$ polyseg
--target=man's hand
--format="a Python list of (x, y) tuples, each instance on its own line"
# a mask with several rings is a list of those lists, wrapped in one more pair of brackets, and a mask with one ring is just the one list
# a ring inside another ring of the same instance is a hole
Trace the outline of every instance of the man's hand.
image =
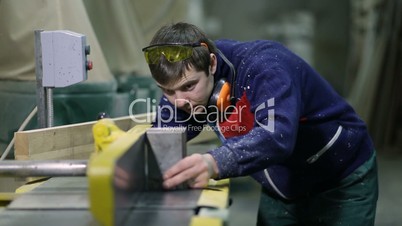
[(164, 181), (163, 185), (166, 189), (173, 188), (182, 183), (186, 181), (191, 188), (203, 188), (207, 186), (210, 178), (214, 178), (218, 173), (218, 168), (216, 163), (213, 157), (209, 154), (194, 154), (184, 158), (177, 163), (165, 172), (164, 177)]

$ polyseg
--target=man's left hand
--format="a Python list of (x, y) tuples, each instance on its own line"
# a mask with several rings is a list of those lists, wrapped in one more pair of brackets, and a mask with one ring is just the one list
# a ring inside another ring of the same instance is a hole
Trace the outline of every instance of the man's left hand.
[(164, 175), (164, 181), (163, 185), (166, 189), (170, 189), (175, 187), (178, 185), (187, 181), (189, 187), (194, 188), (203, 188), (207, 186), (210, 178), (212, 178), (218, 174), (218, 168), (216, 163), (213, 157), (209, 154), (194, 154), (184, 158), (167, 170)]

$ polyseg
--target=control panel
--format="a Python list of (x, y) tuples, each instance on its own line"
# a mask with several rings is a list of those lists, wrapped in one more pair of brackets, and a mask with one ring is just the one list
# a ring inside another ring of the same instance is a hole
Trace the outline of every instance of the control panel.
[(86, 58), (90, 53), (90, 46), (86, 44), (86, 36), (75, 32), (64, 30), (57, 30), (53, 31), (44, 31), (40, 33), (40, 38), (42, 58), (42, 68), (43, 72), (42, 83), (43, 87), (65, 87), (87, 80), (87, 71), (92, 69), (93, 63)]

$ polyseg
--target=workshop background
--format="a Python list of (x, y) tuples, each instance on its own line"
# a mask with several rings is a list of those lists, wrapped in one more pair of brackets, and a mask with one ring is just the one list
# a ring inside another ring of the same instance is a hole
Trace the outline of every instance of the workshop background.
[[(351, 0), (347, 1), (315, 0), (294, 1), (288, 0), (231, 0), (123, 0), (116, 1), (101, 0), (0, 0), (0, 154), (4, 151), (23, 121), (36, 105), (36, 95), (34, 43), (34, 30), (69, 30), (85, 34), (92, 51), (89, 57), (94, 63), (94, 68), (89, 72), (87, 81), (70, 87), (54, 90), (55, 126), (95, 120), (99, 112), (106, 112), (113, 117), (128, 115), (129, 104), (138, 97), (158, 98), (161, 94), (152, 81), (141, 51), (142, 47), (146, 46), (157, 29), (167, 23), (185, 21), (198, 25), (213, 38), (226, 38), (242, 40), (271, 39), (282, 42), (309, 62), (348, 100), (367, 123), (376, 145), (378, 153), (380, 189), (376, 225), (401, 225), (402, 187), (402, 98), (402, 66), (402, 0)], [(249, 219), (256, 215), (247, 206), (248, 197), (255, 197), (258, 187), (247, 177), (232, 181), (244, 185), (242, 189), (231, 191), (243, 205), (233, 205), (234, 208), (244, 208), (241, 215), (231, 216), (229, 225), (248, 225), (256, 219)], [(0, 192), (14, 189), (13, 183), (1, 181)], [(25, 129), (35, 129), (38, 123), (34, 120)], [(145, 109), (137, 108), (133, 113), (142, 113)], [(12, 151), (7, 158), (14, 158)]]

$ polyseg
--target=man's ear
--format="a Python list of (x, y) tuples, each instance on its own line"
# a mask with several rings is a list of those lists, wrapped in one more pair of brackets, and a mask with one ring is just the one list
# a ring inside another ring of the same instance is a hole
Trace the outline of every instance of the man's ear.
[(217, 58), (215, 54), (213, 53), (211, 53), (210, 56), (210, 74), (214, 75), (216, 71), (217, 67)]

